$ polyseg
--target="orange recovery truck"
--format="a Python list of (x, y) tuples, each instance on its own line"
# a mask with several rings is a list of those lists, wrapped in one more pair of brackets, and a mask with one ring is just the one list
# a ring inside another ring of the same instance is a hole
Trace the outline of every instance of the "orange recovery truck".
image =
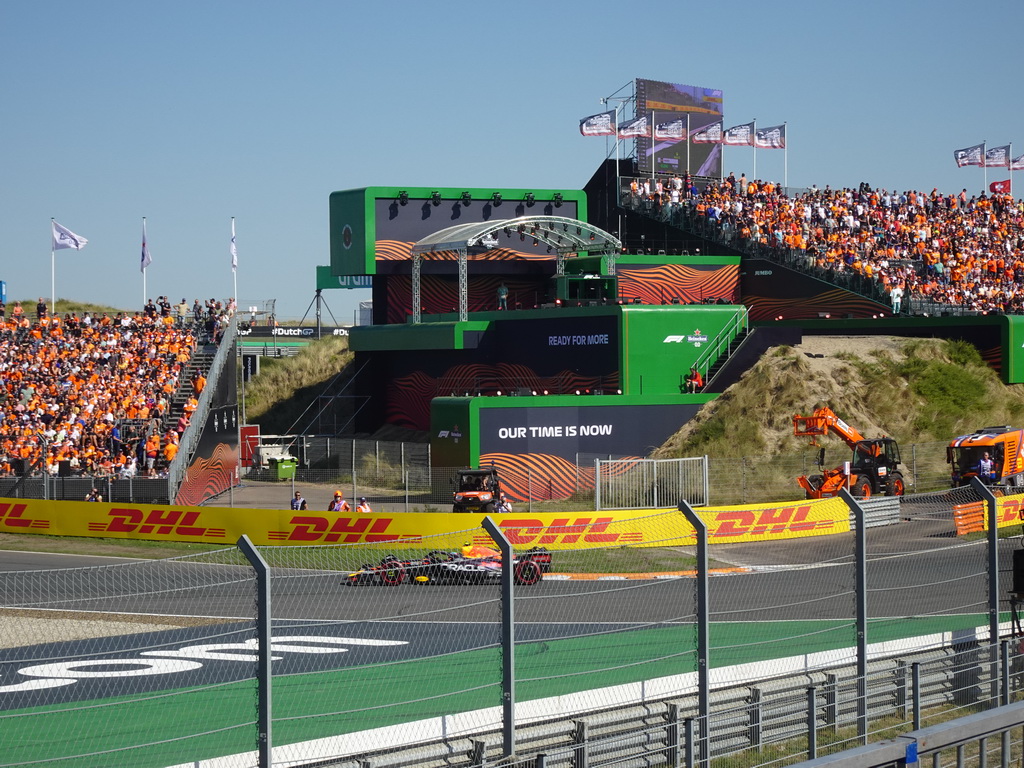
[(804, 489), (808, 499), (830, 498), (838, 495), (840, 489), (846, 487), (855, 497), (868, 498), (874, 495), (902, 496), (905, 491), (904, 477), (899, 468), (901, 460), (897, 441), (889, 437), (867, 438), (840, 418), (827, 406), (814, 411), (811, 416), (793, 415), (794, 436), (811, 438), (811, 445), (818, 446), (817, 438), (833, 434), (845, 442), (852, 451), (852, 460), (834, 469), (824, 469), (825, 448), (821, 448), (817, 458), (820, 474), (798, 477), (797, 481)]
[(987, 452), (993, 464), (994, 476), (983, 480), (1015, 487), (1024, 487), (1024, 456), (1021, 451), (1024, 446), (1024, 430), (1005, 426), (989, 426), (972, 433), (956, 437), (947, 448), (947, 461), (951, 467), (951, 486), (958, 487), (969, 484), (971, 478), (979, 475), (979, 463)]

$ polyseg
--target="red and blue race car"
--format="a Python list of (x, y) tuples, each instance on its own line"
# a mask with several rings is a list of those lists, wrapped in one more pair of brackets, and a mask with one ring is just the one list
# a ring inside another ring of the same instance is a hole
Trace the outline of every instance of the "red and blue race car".
[[(498, 583), (501, 577), (502, 561), (500, 552), (486, 547), (475, 546), (467, 543), (459, 552), (433, 551), (420, 559), (401, 559), (395, 555), (387, 555), (377, 565), (365, 564), (358, 570), (347, 574), (344, 582), (349, 585), (366, 585), (371, 584), (395, 586), (408, 581), (415, 584), (473, 584)], [(551, 553), (543, 548), (534, 548), (516, 556), (513, 560), (513, 580), (518, 585), (529, 586), (538, 583), (551, 568)]]

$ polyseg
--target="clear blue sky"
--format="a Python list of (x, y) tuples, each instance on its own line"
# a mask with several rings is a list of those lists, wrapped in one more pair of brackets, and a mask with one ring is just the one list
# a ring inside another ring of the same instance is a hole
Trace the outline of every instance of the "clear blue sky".
[[(788, 179), (791, 186), (871, 184), (890, 188), (978, 192), (984, 184), (981, 168), (955, 168), (952, 150), (987, 140), (990, 146), (1014, 142), (1014, 155), (1024, 154), (1024, 105), (1018, 91), (1024, 60), (1015, 34), (1024, 26), (1024, 2), (1009, 0), (975, 4), (916, 0), (625, 3), (621, 2), (311, 2), (14, 2), (0, 5), (1, 112), (0, 279), (7, 280), (9, 300), (50, 295), (50, 217), (91, 241), (83, 251), (57, 251), (57, 296), (129, 307), (142, 304), (141, 219), (146, 216), (153, 263), (147, 272), (147, 293), (178, 299), (231, 295), (230, 217), (237, 217), (240, 303), (277, 298), (279, 316), (300, 318), (314, 295), (314, 265), (329, 263), (328, 198), (331, 191), (373, 185), (580, 188), (604, 158), (605, 139), (581, 137), (577, 121), (602, 109), (599, 100), (637, 77), (723, 89), (726, 123), (789, 124)], [(324, 292), (338, 321), (351, 322), (356, 301), (370, 299), (366, 290)], [(783, 151), (758, 152), (757, 176), (783, 180)], [(750, 148), (726, 148), (725, 171), (751, 172)], [(988, 169), (988, 181), (1007, 177), (1003, 169)]]

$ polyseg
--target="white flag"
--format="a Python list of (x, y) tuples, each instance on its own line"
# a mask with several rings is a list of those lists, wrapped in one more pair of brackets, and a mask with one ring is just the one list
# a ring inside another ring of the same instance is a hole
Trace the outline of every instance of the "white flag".
[(61, 225), (54, 220), (51, 220), (52, 228), (52, 250), (69, 249), (81, 250), (88, 242), (88, 240), (74, 233)]
[(141, 262), (140, 260), (141, 267), (140, 271), (144, 273), (147, 267), (152, 263), (152, 259), (148, 249), (146, 234), (146, 225), (145, 218), (143, 218), (143, 232), (142, 239)]
[(231, 226), (231, 238), (230, 243), (231, 265), (233, 271), (237, 270), (237, 253), (235, 229), (235, 221), (232, 217)]

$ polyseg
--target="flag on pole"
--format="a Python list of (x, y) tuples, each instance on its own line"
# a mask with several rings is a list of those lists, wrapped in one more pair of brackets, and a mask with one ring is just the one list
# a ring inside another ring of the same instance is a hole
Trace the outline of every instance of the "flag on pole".
[(1010, 179), (1000, 181), (996, 181), (989, 184), (990, 191), (995, 194), (1000, 194), (1009, 193), (1011, 190), (1011, 183)]
[(1010, 159), (1010, 145), (990, 148), (985, 151), (984, 162), (985, 167), (1009, 167)]
[(981, 167), (984, 166), (984, 155), (985, 143), (983, 143), (954, 151), (954, 157), (958, 167), (964, 167), (969, 165), (973, 165)]
[(583, 136), (596, 136), (615, 135), (615, 109), (605, 112), (590, 116), (580, 121), (580, 131)]
[(1010, 162), (1009, 170), (1013, 171), (1024, 170), (1024, 153)]
[(779, 125), (755, 130), (754, 145), (756, 148), (769, 149), (786, 149), (786, 124)]
[(235, 221), (232, 217), (231, 226), (231, 238), (230, 243), (231, 265), (233, 271), (237, 270), (237, 253), (235, 229)]
[(654, 138), (663, 140), (668, 139), (674, 139), (679, 140), (685, 138), (686, 132), (685, 117), (679, 117), (669, 121), (655, 124), (654, 129)]
[(649, 115), (645, 114), (625, 122), (618, 125), (618, 138), (622, 139), (635, 138), (651, 138), (651, 123)]
[(754, 122), (738, 125), (730, 128), (725, 131), (723, 135), (723, 144), (730, 146), (754, 146)]
[(88, 242), (87, 239), (76, 234), (61, 225), (54, 220), (51, 220), (52, 230), (52, 250), (69, 249), (81, 250)]
[(148, 249), (146, 234), (146, 222), (144, 217), (143, 220), (143, 233), (142, 238), (141, 261), (140, 260), (141, 267), (140, 272), (145, 273), (147, 267), (152, 263), (152, 259)]
[(692, 143), (697, 144), (707, 143), (714, 144), (721, 144), (723, 141), (723, 126), (724, 124), (722, 120), (718, 120), (699, 129), (694, 132), (691, 137)]

